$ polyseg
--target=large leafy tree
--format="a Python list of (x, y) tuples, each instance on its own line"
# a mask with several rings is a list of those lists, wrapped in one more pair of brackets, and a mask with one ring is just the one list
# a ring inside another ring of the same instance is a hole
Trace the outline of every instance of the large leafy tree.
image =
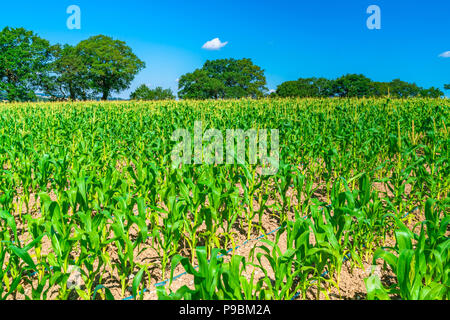
[(386, 97), (390, 95), (390, 90), (389, 83), (387, 82), (377, 82), (373, 81), (370, 85), (370, 96), (379, 97)]
[(40, 90), (47, 81), (50, 73), (49, 62), (53, 59), (52, 48), (47, 40), (41, 38), (34, 33), (23, 28), (12, 28), (6, 27), (0, 33), (0, 91), (3, 91), (9, 101), (34, 100), (36, 99), (35, 91)]
[(399, 79), (395, 79), (389, 83), (390, 95), (397, 98), (403, 98), (414, 97), (418, 96), (421, 92), (421, 88), (414, 83), (410, 83), (403, 81)]
[(286, 81), (281, 84), (277, 87), (276, 94), (272, 96), (279, 97), (300, 97), (304, 96), (304, 95), (301, 89), (299, 88), (298, 81)]
[(90, 90), (90, 83), (86, 58), (81, 56), (75, 47), (69, 45), (59, 46), (60, 45), (54, 47), (54, 53), (55, 59), (51, 64), (50, 68), (52, 72), (48, 82), (45, 83), (45, 92), (53, 97), (57, 99), (86, 100), (92, 97), (92, 90)]
[(368, 78), (361, 74), (348, 74), (336, 79), (333, 83), (333, 91), (337, 96), (342, 97), (359, 97), (370, 96), (371, 86), (372, 81)]
[(189, 73), (182, 76), (179, 81), (179, 97), (185, 99), (214, 99), (223, 98), (225, 94), (225, 84), (221, 81), (208, 75), (208, 74), (205, 70), (197, 69), (193, 73)]
[(256, 98), (263, 97), (267, 90), (264, 72), (259, 66), (254, 65), (251, 59), (220, 59), (216, 60), (210, 60), (206, 61), (202, 68), (196, 70), (192, 73), (185, 74), (180, 78), (179, 85), (179, 97), (187, 99), (234, 99), (247, 97)]
[(145, 63), (138, 58), (133, 52), (131, 48), (124, 42), (119, 40), (115, 40), (107, 36), (99, 35), (90, 38), (79, 43), (76, 48), (77, 52), (86, 64), (88, 71), (88, 78), (93, 91), (100, 94), (103, 100), (107, 100), (111, 93), (118, 92), (129, 88), (132, 81), (139, 71), (145, 67)]
[(175, 99), (175, 97), (171, 89), (163, 89), (162, 87), (158, 87), (154, 89), (151, 89), (147, 86), (143, 84), (143, 85), (139, 86), (130, 96), (130, 99), (135, 100), (170, 100)]

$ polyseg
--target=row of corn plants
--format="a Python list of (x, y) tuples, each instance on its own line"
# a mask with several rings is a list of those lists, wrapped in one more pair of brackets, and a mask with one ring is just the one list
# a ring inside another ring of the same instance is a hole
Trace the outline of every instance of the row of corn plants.
[[(449, 161), (449, 103), (445, 100), (422, 99), (400, 100), (377, 99), (281, 99), (275, 100), (190, 101), (27, 104), (1, 104), (0, 110), (0, 299), (122, 299), (132, 294), (135, 298), (145, 298), (141, 291), (163, 280), (169, 280), (180, 267), (194, 276), (194, 287), (184, 287), (174, 292), (169, 288), (158, 287), (158, 296), (163, 299), (280, 299), (305, 298), (312, 290), (317, 298), (328, 297), (333, 288), (339, 290), (341, 272), (344, 262), (354, 268), (361, 268), (365, 262), (386, 261), (397, 277), (397, 287), (387, 288), (373, 275), (366, 280), (368, 298), (441, 299), (448, 297), (448, 229), (450, 178)], [(204, 164), (172, 166), (171, 153), (176, 143), (171, 138), (175, 129), (187, 129), (194, 135), (194, 122), (202, 122), (202, 131), (217, 129), (225, 135), (226, 129), (278, 129), (280, 134), (280, 161), (277, 173), (270, 176), (261, 175), (261, 162), (210, 165)], [(248, 256), (222, 252), (267, 232), (267, 222), (280, 227), (277, 233), (256, 243)], [(398, 242), (394, 248), (386, 248), (386, 242), (393, 238)], [(409, 225), (421, 226), (420, 233)]]

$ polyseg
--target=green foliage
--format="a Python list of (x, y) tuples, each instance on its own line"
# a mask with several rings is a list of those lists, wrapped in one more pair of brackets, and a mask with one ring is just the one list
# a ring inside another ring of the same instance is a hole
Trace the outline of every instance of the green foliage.
[(377, 298), (384, 299), (388, 298), (388, 294), (397, 294), (404, 300), (445, 300), (449, 298), (450, 272), (449, 266), (450, 262), (450, 239), (445, 236), (450, 222), (450, 216), (441, 211), (440, 207), (433, 208), (434, 200), (428, 199), (425, 206), (426, 221), (420, 225), (420, 234), (413, 233), (396, 217), (396, 223), (399, 229), (395, 231), (396, 243), (395, 248), (390, 248), (393, 252), (381, 248), (376, 251), (373, 260), (381, 258), (388, 264), (396, 276), (397, 284), (386, 290), (378, 279), (374, 275), (366, 281), (369, 298), (375, 299)]
[(212, 253), (212, 258), (208, 262), (207, 255), (207, 251), (205, 247), (197, 247), (196, 249), (199, 265), (198, 271), (194, 270), (197, 269), (191, 265), (188, 258), (185, 258), (179, 255), (175, 256), (172, 260), (171, 277), (171, 281), (172, 283), (174, 268), (180, 263), (182, 264), (188, 274), (194, 275), (194, 281), (195, 289), (191, 290), (186, 285), (179, 289), (176, 293), (172, 293), (168, 295), (164, 294), (163, 287), (159, 287), (158, 294), (160, 299), (180, 299), (182, 298), (191, 300), (193, 299), (200, 300), (198, 299), (213, 300), (218, 299), (221, 293), (217, 292), (219, 281), (223, 271), (223, 258), (218, 257), (220, 250), (214, 249)]
[(185, 99), (224, 99), (253, 98), (261, 98), (267, 90), (266, 85), (266, 79), (264, 74), (264, 70), (252, 63), (251, 59), (217, 59), (219, 60), (206, 61), (202, 68), (198, 69), (191, 73), (186, 74), (181, 77), (179, 83), (179, 97)]
[(324, 78), (309, 78), (303, 79), (301, 78), (296, 81), (290, 81), (282, 83), (277, 89), (276, 94), (280, 97), (328, 97), (332, 95), (332, 81)]
[(390, 96), (396, 98), (401, 98), (420, 97), (439, 98), (443, 96), (443, 92), (437, 88), (432, 87), (428, 89), (422, 88), (413, 83), (412, 84), (396, 79), (390, 82), (379, 82), (373, 81), (363, 75), (351, 74), (347, 74), (335, 80), (330, 80), (322, 78), (301, 78), (295, 81), (287, 81), (278, 86), (275, 96), (282, 97), (349, 97), (383, 97)]
[(420, 96), (424, 97), (435, 98), (439, 98), (443, 96), (444, 94), (440, 89), (433, 87), (432, 87), (428, 89), (421, 89), (420, 94)]
[(145, 63), (137, 58), (130, 48), (124, 42), (101, 35), (95, 36), (81, 42), (75, 47), (68, 45), (59, 45), (51, 46), (48, 41), (39, 37), (31, 31), (20, 28), (13, 28), (5, 27), (0, 33), (0, 48), (3, 56), (0, 62), (0, 92), (10, 101), (36, 101), (36, 91), (41, 90), (53, 100), (85, 100), (93, 98), (99, 93), (104, 101), (109, 98), (112, 93), (128, 89), (136, 74), (145, 67)]
[(163, 89), (162, 87), (158, 87), (154, 89), (151, 89), (145, 85), (141, 85), (130, 95), (130, 99), (133, 100), (151, 101), (152, 100), (172, 100), (176, 98), (173, 94), (171, 89)]
[(399, 79), (394, 79), (389, 85), (390, 94), (394, 97), (399, 98), (405, 98), (418, 96), (420, 92), (421, 88), (420, 88), (415, 84), (410, 84)]
[(145, 67), (145, 63), (142, 61), (133, 53), (131, 48), (122, 41), (113, 39), (107, 36), (99, 35), (80, 42), (76, 47), (79, 55), (85, 61), (88, 72), (87, 76), (90, 81), (92, 90), (102, 95), (102, 100), (107, 100), (111, 93), (123, 90), (128, 89), (136, 74)]
[(333, 84), (333, 93), (340, 97), (365, 97), (370, 96), (370, 90), (371, 80), (363, 75), (352, 74), (348, 74), (335, 80)]
[(73, 101), (76, 100), (86, 100), (92, 96), (92, 93), (90, 89), (90, 81), (88, 75), (88, 68), (87, 61), (80, 54), (78, 49), (69, 45), (65, 45), (62, 47), (58, 45), (54, 49), (55, 60), (51, 63), (50, 67), (53, 73), (52, 77), (45, 87), (45, 92), (53, 97), (54, 100), (60, 99), (62, 100), (69, 99)]
[(39, 37), (34, 33), (23, 28), (13, 28), (5, 27), (0, 33), (0, 49), (1, 53), (0, 66), (0, 92), (4, 91), (9, 101), (13, 101), (36, 100), (35, 91), (42, 87), (42, 83), (48, 80), (49, 70), (48, 64), (52, 58), (52, 52), (51, 47), (48, 41)]

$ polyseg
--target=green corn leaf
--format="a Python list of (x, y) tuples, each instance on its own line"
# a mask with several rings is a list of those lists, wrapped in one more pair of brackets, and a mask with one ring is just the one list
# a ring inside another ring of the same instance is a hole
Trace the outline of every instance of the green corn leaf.
[(96, 295), (99, 290), (103, 289), (105, 290), (105, 294), (106, 300), (111, 300), (111, 301), (115, 300), (113, 295), (112, 294), (110, 290), (102, 285), (97, 285), (94, 290), (93, 296), (92, 300), (95, 300)]
[(133, 280), (132, 287), (132, 293), (135, 298), (137, 298), (138, 294), (139, 286), (142, 280), (142, 277), (144, 273), (145, 269), (146, 268), (141, 268), (136, 275)]
[(36, 266), (34, 262), (30, 256), (27, 251), (21, 248), (11, 245), (10, 248), (14, 254), (18, 256), (21, 259), (28, 265), (28, 269), (36, 269)]

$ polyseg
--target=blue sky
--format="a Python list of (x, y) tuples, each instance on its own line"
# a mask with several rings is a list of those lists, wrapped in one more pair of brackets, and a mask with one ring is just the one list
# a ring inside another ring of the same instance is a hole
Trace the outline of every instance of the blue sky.
[[(124, 41), (132, 47), (137, 56), (146, 62), (147, 68), (137, 76), (129, 90), (123, 92), (118, 96), (125, 97), (140, 84), (169, 87), (177, 92), (177, 79), (183, 74), (201, 67), (206, 60), (221, 58), (250, 58), (265, 70), (269, 89), (275, 89), (281, 82), (311, 76), (334, 78), (347, 73), (362, 73), (376, 81), (388, 81), (397, 78), (427, 87), (434, 86), (442, 88), (445, 83), (450, 83), (450, 58), (438, 57), (444, 52), (450, 51), (450, 0), (421, 1), (409, 0), (354, 0), (338, 1), (332, 0), (300, 1), (279, 0), (275, 1), (255, 0), (240, 1), (230, 0), (191, 1), (115, 0), (67, 0), (25, 1), (2, 1), (0, 8), (0, 26), (23, 27), (32, 30), (53, 43), (64, 43), (75, 44), (93, 35), (104, 34)], [(81, 10), (81, 30), (69, 30), (65, 24), (69, 16), (65, 11), (69, 5), (78, 5)], [(369, 15), (365, 12), (369, 5), (378, 5), (381, 10), (381, 30), (369, 30), (365, 24)], [(202, 49), (203, 44), (217, 37), (228, 45), (216, 51)]]

